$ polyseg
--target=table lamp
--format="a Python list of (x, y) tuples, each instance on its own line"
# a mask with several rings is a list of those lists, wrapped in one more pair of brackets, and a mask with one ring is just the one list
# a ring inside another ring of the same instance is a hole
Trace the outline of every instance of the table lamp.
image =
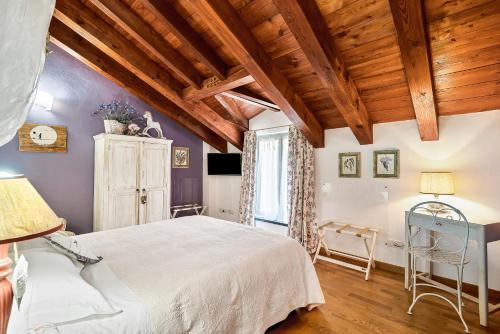
[[(439, 195), (454, 195), (454, 186), (452, 174), (451, 172), (422, 172), (421, 175), (420, 189), (420, 193), (425, 194), (433, 194), (436, 200), (438, 200)], [(437, 204), (429, 204), (428, 208), (431, 210), (438, 210), (442, 209), (442, 206)]]
[(6, 278), (11, 272), (10, 266), (12, 261), (8, 256), (9, 243), (21, 241), (34, 238), (57, 231), (62, 227), (62, 222), (51, 209), (26, 178), (21, 175), (15, 175), (0, 173), (0, 334), (5, 334), (7, 329), (13, 299), (11, 283)]

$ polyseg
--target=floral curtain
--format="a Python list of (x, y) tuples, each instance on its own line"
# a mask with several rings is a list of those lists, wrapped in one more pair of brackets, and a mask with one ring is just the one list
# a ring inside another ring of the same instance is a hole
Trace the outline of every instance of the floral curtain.
[(254, 218), (255, 196), (256, 174), (257, 141), (256, 135), (255, 131), (246, 131), (244, 138), (244, 144), (242, 156), (242, 179), (240, 197), (240, 223), (246, 225), (255, 226)]
[(300, 131), (292, 125), (289, 130), (288, 163), (288, 230), (288, 235), (301, 243), (309, 253), (315, 252), (318, 243), (317, 226), (315, 219), (315, 194), (314, 190), (315, 186), (314, 163), (314, 150), (312, 146)]

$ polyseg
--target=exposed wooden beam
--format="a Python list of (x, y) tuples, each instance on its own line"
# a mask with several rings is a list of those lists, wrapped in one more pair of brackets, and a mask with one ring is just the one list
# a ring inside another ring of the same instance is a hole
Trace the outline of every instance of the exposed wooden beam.
[(173, 34), (196, 55), (198, 59), (204, 63), (221, 81), (226, 77), (227, 68), (224, 62), (211, 48), (190, 25), (181, 15), (177, 13), (174, 7), (168, 1), (162, 0), (140, 0), (162, 23), (166, 25)]
[(221, 40), (248, 71), (297, 128), (301, 130), (314, 147), (324, 147), (324, 129), (302, 99), (256, 39), (250, 30), (239, 17), (237, 12), (227, 0), (195, 0), (199, 15), (203, 16), (206, 22)]
[(426, 141), (439, 139), (438, 119), (434, 89), (429, 45), (427, 37), (425, 20), (421, 0), (390, 0), (389, 2), (398, 37), (399, 46), (412, 99), (413, 106), (415, 113), (421, 139)]
[(244, 114), (236, 102), (236, 101), (231, 98), (220, 95), (214, 95), (215, 99), (224, 107), (224, 109), (228, 111), (234, 121), (248, 131), (249, 127), (249, 121)]
[(268, 110), (275, 111), (280, 111), (279, 106), (268, 100), (260, 95), (255, 93), (249, 89), (244, 87), (234, 89), (221, 93), (224, 95), (241, 101), (247, 103), (264, 108)]
[(139, 16), (122, 3), (115, 0), (90, 0), (90, 2), (117, 24), (121, 28), (135, 39), (147, 50), (156, 57), (164, 64), (191, 85), (200, 89), (203, 79), (203, 77), (185, 57), (174, 48), (169, 45), (166, 41)]
[(137, 76), (190, 115), (203, 122), (219, 135), (238, 148), (243, 148), (243, 133), (237, 126), (226, 120), (201, 101), (184, 101), (177, 90), (173, 89), (164, 78), (161, 67), (150, 59), (131, 42), (124, 37), (79, 1), (67, 0), (57, 0), (54, 16), (71, 29), (76, 32)]
[(105, 54), (92, 44), (70, 29), (56, 18), (51, 21), (50, 29), (51, 41), (96, 71), (139, 98), (149, 105), (173, 120), (183, 127), (195, 134), (201, 139), (220, 151), (227, 152), (227, 144), (225, 140), (199, 121), (185, 112), (149, 86), (132, 73), (110, 57)]
[(183, 98), (189, 100), (200, 100), (223, 92), (232, 89), (251, 83), (255, 81), (251, 75), (249, 74), (247, 70), (240, 66), (235, 66), (228, 71), (228, 75), (226, 79), (222, 80), (214, 76), (203, 81), (201, 89), (197, 89), (189, 87), (183, 90)]
[(328, 27), (315, 1), (311, 0), (274, 0), (275, 4), (301, 47), (323, 85), (340, 113), (356, 137), (360, 144), (373, 144), (373, 126), (366, 108), (359, 94), (353, 79), (349, 75), (329, 33)]

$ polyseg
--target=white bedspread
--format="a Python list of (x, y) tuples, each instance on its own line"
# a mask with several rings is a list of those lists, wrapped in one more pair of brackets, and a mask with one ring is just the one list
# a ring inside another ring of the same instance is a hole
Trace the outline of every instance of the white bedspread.
[(106, 263), (114, 273), (148, 307), (152, 333), (262, 333), (270, 326), (286, 318), (289, 312), (299, 307), (312, 306), (324, 303), (324, 298), (313, 266), (309, 256), (297, 242), (284, 236), (204, 216), (191, 216), (166, 221), (78, 236), (80, 242), (92, 248), (96, 254), (103, 256)]

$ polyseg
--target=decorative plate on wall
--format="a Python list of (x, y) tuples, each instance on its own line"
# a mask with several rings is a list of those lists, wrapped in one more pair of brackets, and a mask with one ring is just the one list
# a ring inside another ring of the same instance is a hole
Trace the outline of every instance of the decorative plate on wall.
[(19, 140), (19, 150), (23, 152), (67, 152), (67, 129), (63, 126), (42, 125), (40, 124), (26, 123), (18, 130)]

